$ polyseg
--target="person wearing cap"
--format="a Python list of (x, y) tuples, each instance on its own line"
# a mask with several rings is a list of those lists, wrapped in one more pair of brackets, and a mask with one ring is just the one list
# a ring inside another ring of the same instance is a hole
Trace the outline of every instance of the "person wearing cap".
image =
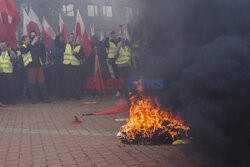
[(37, 93), (36, 88), (36, 84), (38, 84), (40, 90), (42, 101), (42, 102), (46, 103), (50, 103), (51, 102), (48, 96), (47, 89), (46, 87), (44, 74), (43, 67), (46, 61), (46, 56), (45, 47), (43, 43), (41, 41), (39, 35), (38, 37), (35, 31), (31, 31), (30, 36), (30, 39), (28, 35), (27, 37), (26, 35), (22, 37), (22, 45), (20, 49), (22, 55), (24, 67), (27, 68), (28, 79), (29, 87), (29, 93), (31, 98), (32, 104), (35, 104), (39, 102), (38, 94)]

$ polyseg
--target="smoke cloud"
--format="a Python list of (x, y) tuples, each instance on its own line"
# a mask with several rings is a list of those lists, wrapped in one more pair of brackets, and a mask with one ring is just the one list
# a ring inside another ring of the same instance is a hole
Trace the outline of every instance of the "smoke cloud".
[(168, 105), (172, 105), (176, 108), (191, 127), (195, 142), (202, 148), (204, 155), (204, 165), (209, 167), (214, 166), (226, 167), (231, 166), (249, 166), (250, 149), (249, 145), (250, 139), (248, 136), (250, 132), (250, 106), (249, 102), (250, 98), (250, 1), (246, 0), (176, 0), (152, 1), (141, 1), (146, 4), (145, 15), (139, 24), (138, 30), (143, 33), (145, 46), (142, 61), (143, 66), (141, 70), (144, 77), (163, 77), (166, 81), (166, 89), (157, 94), (162, 104)]

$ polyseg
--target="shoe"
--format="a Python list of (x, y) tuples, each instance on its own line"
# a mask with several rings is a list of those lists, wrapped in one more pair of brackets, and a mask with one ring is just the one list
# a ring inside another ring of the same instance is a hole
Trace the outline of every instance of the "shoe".
[(13, 99), (10, 103), (10, 104), (15, 105), (16, 105), (16, 101), (14, 100)]
[(42, 102), (47, 103), (51, 103), (51, 101), (48, 96), (48, 94), (45, 83), (39, 83), (39, 86), (42, 97)]
[(31, 104), (38, 104), (39, 102), (40, 101), (36, 98), (32, 98), (31, 102), (33, 103)]
[(5, 107), (5, 103), (4, 105), (1, 101), (0, 103), (0, 107)]
[(30, 82), (29, 87), (29, 94), (31, 98), (31, 102), (32, 104), (36, 104), (40, 102), (39, 101), (36, 95), (36, 90), (35, 92), (36, 87), (35, 89), (35, 84), (31, 84)]
[(42, 100), (43, 103), (51, 103), (51, 101), (48, 97), (44, 97)]
[(115, 96), (117, 97), (120, 96), (120, 92), (118, 90)]
[(68, 101), (70, 100), (70, 97), (65, 97), (65, 100)]

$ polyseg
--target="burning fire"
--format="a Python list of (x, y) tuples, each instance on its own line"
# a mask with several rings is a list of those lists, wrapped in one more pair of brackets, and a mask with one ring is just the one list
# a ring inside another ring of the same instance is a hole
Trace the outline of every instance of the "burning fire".
[(130, 98), (131, 102), (131, 106), (129, 111), (130, 113), (130, 119), (128, 120), (126, 125), (122, 126), (120, 131), (122, 140), (124, 143), (135, 144), (172, 144), (174, 140), (187, 138), (188, 136), (189, 127), (184, 125), (181, 119), (173, 116), (171, 107), (166, 109), (160, 109), (162, 108), (156, 98), (146, 97), (143, 93), (142, 84), (138, 84), (140, 81), (136, 83), (138, 93), (134, 95)]

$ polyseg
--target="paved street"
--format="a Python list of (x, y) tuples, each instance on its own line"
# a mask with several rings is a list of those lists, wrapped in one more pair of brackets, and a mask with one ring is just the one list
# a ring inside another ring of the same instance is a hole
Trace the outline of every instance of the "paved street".
[[(183, 145), (171, 146), (167, 145), (161, 146), (143, 146), (125, 145), (115, 136), (121, 125), (125, 125), (125, 121), (114, 121), (118, 118), (127, 118), (129, 113), (123, 113), (114, 115), (96, 116), (92, 116), (84, 117), (82, 124), (72, 124), (75, 115), (81, 115), (81, 113), (90, 113), (103, 111), (113, 106), (117, 100), (112, 97), (104, 99), (99, 99), (95, 100), (86, 98), (79, 101), (69, 101), (55, 100), (50, 104), (41, 103), (33, 105), (26, 101), (21, 102), (16, 105), (11, 105), (0, 108), (0, 167), (13, 167), (18, 166), (23, 167), (27, 167), (31, 166), (36, 167), (44, 166), (55, 167), (59, 166), (68, 167), (79, 166), (77, 167), (94, 166), (104, 167), (108, 166), (121, 167), (125, 166), (148, 167), (160, 166), (165, 167), (197, 167), (201, 166), (201, 154), (190, 145)], [(96, 103), (86, 103), (94, 100)]]

